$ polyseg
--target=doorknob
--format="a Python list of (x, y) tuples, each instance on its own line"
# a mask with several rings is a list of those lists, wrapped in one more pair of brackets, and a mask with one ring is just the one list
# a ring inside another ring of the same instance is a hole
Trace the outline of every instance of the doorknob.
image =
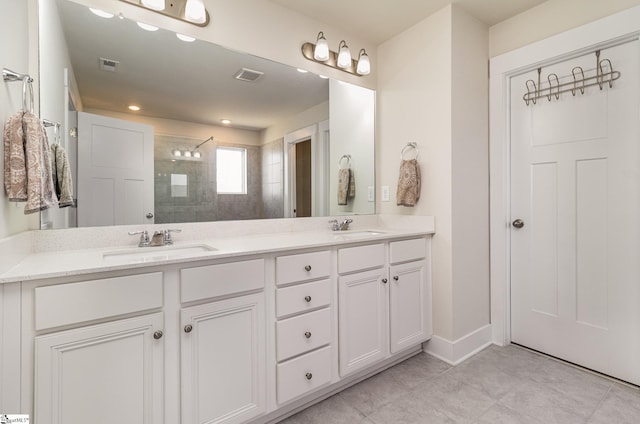
[(150, 212), (146, 214), (146, 218), (150, 219), (154, 217), (153, 213), (150, 213)]
[(518, 229), (522, 228), (524, 225), (524, 221), (520, 219), (517, 219), (512, 222), (513, 227), (514, 227)]

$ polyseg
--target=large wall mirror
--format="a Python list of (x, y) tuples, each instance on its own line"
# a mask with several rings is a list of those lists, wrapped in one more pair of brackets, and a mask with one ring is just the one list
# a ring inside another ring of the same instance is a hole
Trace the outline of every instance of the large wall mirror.
[[(70, 0), (39, 0), (40, 117), (61, 125), (57, 133), (55, 125), (47, 129), (49, 140), (69, 158), (76, 207), (45, 210), (41, 215), (41, 228), (214, 221), (375, 213), (374, 130), (375, 93), (371, 90), (342, 82), (198, 40), (187, 40), (166, 29), (147, 31), (125, 17), (103, 18), (91, 12), (88, 7)], [(131, 111), (129, 105), (141, 108)]]

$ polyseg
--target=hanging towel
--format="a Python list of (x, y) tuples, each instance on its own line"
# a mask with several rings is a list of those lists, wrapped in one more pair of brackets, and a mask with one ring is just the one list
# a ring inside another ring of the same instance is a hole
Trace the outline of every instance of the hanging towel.
[(57, 205), (53, 186), (51, 169), (50, 150), (45, 130), (39, 118), (31, 112), (21, 112), (9, 118), (5, 125), (4, 137), (5, 157), (5, 188), (10, 200), (21, 201), (26, 201), (24, 214), (33, 213)]
[(60, 208), (71, 206), (73, 205), (73, 186), (70, 167), (67, 154), (63, 147), (57, 144), (52, 144), (51, 147), (52, 174), (52, 178), (58, 202)]
[(338, 172), (338, 185), (337, 189), (338, 205), (347, 205), (348, 194), (349, 192), (350, 173), (350, 169), (346, 168), (341, 168)]
[(349, 179), (348, 192), (347, 194), (348, 198), (355, 198), (356, 192), (355, 179), (354, 170), (350, 168), (348, 169), (349, 173)]
[(420, 197), (421, 185), (421, 179), (419, 165), (416, 159), (412, 159), (410, 160), (401, 160), (399, 175), (396, 198), (398, 206), (415, 206)]
[(27, 173), (25, 161), (24, 138), (22, 123), (23, 112), (19, 112), (9, 117), (4, 126), (3, 136), (4, 152), (4, 179), (5, 191), (10, 201), (27, 201)]

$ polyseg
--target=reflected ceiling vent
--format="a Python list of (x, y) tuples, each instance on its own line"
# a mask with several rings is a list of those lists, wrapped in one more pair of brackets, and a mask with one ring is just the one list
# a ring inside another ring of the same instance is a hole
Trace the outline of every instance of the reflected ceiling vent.
[(246, 68), (243, 68), (235, 74), (234, 78), (240, 80), (244, 81), (253, 82), (261, 78), (264, 74), (263, 72), (258, 71)]
[(119, 64), (119, 61), (111, 60), (113, 59), (100, 58), (99, 61), (99, 68), (104, 71), (112, 72), (116, 72)]

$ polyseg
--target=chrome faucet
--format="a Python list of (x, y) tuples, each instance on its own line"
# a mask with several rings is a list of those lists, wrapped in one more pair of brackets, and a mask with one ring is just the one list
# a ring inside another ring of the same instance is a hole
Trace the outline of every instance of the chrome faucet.
[(181, 229), (168, 229), (154, 232), (152, 237), (150, 238), (147, 230), (138, 231), (132, 232), (128, 232), (129, 235), (136, 235), (140, 234), (140, 240), (138, 246), (141, 247), (153, 247), (169, 245), (173, 244), (173, 241), (171, 237), (171, 232), (181, 232)]
[(337, 219), (335, 219), (328, 221), (332, 226), (332, 230), (335, 231), (345, 231), (349, 229), (349, 223), (350, 225), (353, 221), (353, 220), (349, 218), (348, 218), (339, 223)]

